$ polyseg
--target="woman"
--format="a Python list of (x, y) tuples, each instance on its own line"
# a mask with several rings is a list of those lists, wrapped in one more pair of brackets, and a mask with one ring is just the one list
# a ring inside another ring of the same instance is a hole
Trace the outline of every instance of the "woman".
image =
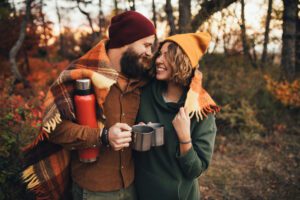
[(158, 122), (164, 124), (165, 144), (160, 147), (155, 147), (146, 152), (134, 152), (135, 157), (136, 175), (135, 183), (139, 199), (144, 200), (167, 200), (186, 199), (191, 200), (200, 198), (198, 180), (199, 175), (207, 168), (211, 160), (216, 132), (214, 113), (218, 112), (219, 108), (214, 102), (209, 95), (201, 86), (202, 74), (197, 70), (198, 66), (198, 62), (207, 49), (211, 37), (206, 33), (191, 33), (171, 36), (161, 43), (159, 50), (154, 58), (155, 68), (155, 79), (150, 82), (142, 91), (140, 109), (138, 115), (137, 122), (151, 123)]

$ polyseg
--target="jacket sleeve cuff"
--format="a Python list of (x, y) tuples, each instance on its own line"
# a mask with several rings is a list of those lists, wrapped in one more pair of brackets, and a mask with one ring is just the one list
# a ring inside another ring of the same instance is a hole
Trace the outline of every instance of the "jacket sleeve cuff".
[(200, 160), (198, 157), (196, 152), (192, 146), (184, 155), (180, 155), (179, 147), (176, 154), (176, 157), (183, 173), (187, 178), (192, 179), (196, 178), (201, 174), (202, 170), (202, 165)]
[(185, 166), (191, 166), (196, 158), (197, 156), (196, 152), (194, 150), (192, 146), (185, 154), (181, 155), (180, 154), (179, 147), (177, 150), (176, 157), (180, 164), (180, 165)]
[(86, 136), (86, 142), (85, 146), (87, 146), (84, 148), (95, 147), (99, 146), (101, 145), (100, 134), (101, 129), (99, 128), (90, 128), (90, 130), (86, 132), (89, 133)]

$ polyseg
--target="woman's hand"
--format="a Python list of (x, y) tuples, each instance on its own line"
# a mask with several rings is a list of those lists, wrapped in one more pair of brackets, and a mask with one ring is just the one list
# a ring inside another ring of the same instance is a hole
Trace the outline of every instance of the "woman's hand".
[(191, 140), (190, 127), (190, 120), (189, 115), (186, 109), (183, 108), (185, 107), (181, 107), (179, 111), (173, 120), (172, 123), (176, 131), (179, 141), (180, 142), (186, 142)]

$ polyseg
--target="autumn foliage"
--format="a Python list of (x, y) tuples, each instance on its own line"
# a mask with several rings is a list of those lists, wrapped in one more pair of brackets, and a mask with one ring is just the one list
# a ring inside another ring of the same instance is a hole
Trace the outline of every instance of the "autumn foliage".
[[(1, 119), (2, 126), (6, 124), (7, 128), (12, 127), (17, 127), (21, 128), (25, 126), (29, 126), (35, 129), (40, 128), (43, 109), (41, 105), (49, 86), (57, 77), (62, 70), (64, 68), (68, 65), (69, 61), (64, 61), (56, 63), (50, 63), (47, 61), (36, 58), (30, 58), (29, 60), (31, 68), (31, 73), (27, 77), (30, 83), (33, 88), (26, 88), (24, 89), (22, 84), (17, 84), (15, 93), (11, 95), (8, 92), (9, 84), (10, 82), (8, 77), (5, 81), (4, 75), (1, 79), (0, 85), (2, 86), (0, 97), (0, 102), (2, 106)], [(17, 134), (20, 130), (13, 131)]]
[[(1, 170), (0, 175), (0, 185), (4, 186), (0, 192), (0, 199), (6, 198), (19, 199), (22, 188), (21, 188), (16, 191), (12, 191), (16, 184), (20, 185), (19, 181), (18, 174), (22, 166), (21, 160), (22, 156), (20, 149), (31, 142), (36, 136), (41, 126), (43, 111), (42, 103), (46, 93), (54, 79), (56, 79), (59, 74), (69, 63), (69, 61), (53, 62), (53, 63), (37, 58), (29, 58), (30, 68), (30, 73), (27, 77), (32, 88), (24, 88), (21, 83), (17, 85), (13, 94), (9, 94), (9, 90), (11, 81), (9, 76), (2, 74), (0, 81), (0, 102), (1, 106), (0, 121), (1, 132), (0, 135), (0, 166)], [(1, 62), (2, 67), (6, 62)], [(2, 194), (2, 190), (7, 192), (3, 193)]]
[(289, 81), (284, 81), (280, 82), (273, 80), (270, 76), (266, 75), (265, 74), (264, 78), (267, 84), (267, 90), (278, 100), (284, 105), (287, 106), (294, 108), (299, 108), (300, 106), (300, 84), (299, 80), (295, 80), (291, 83), (287, 82)]
[[(268, 54), (270, 64), (260, 69), (253, 67), (242, 54), (243, 48), (240, 29), (241, 23), (236, 30), (234, 24), (225, 20), (231, 15), (236, 18), (235, 14), (223, 9), (225, 15), (221, 18), (218, 36), (212, 31), (213, 40), (217, 43), (224, 43), (224, 53), (217, 53), (217, 45), (206, 53), (200, 64), (200, 69), (203, 73), (203, 86), (213, 97), (223, 110), (216, 116), (218, 132), (214, 152), (213, 161), (207, 172), (201, 177), (200, 188), (202, 199), (294, 199), (299, 196), (300, 156), (299, 124), (300, 118), (300, 83), (299, 79), (292, 82), (277, 81), (280, 70), (276, 52)], [(32, 199), (21, 183), (19, 174), (22, 169), (22, 148), (32, 142), (37, 135), (41, 126), (44, 109), (42, 103), (50, 86), (59, 75), (62, 70), (69, 65), (70, 61), (77, 59), (97, 43), (102, 37), (95, 38), (86, 28), (76, 30), (62, 23), (60, 33), (55, 35), (53, 31), (54, 25), (47, 17), (46, 11), (42, 1), (32, 1), (31, 14), (26, 30), (26, 36), (16, 58), (18, 67), (23, 77), (29, 81), (31, 87), (25, 89), (22, 83), (16, 84), (12, 93), (10, 91), (12, 80), (11, 65), (9, 61), (9, 52), (19, 37), (20, 25), (25, 14), (24, 9), (15, 12), (12, 3), (17, 1), (0, 0), (0, 116), (0, 199)], [(256, 61), (259, 63), (260, 52), (255, 52), (255, 46), (262, 42), (262, 30), (257, 30), (250, 36), (251, 27), (246, 27), (249, 31), (248, 35)], [(215, 22), (211, 18), (199, 31), (208, 31), (213, 29)], [(274, 18), (271, 22), (281, 27), (282, 23)], [(272, 41), (278, 43), (282, 41), (273, 35)], [(277, 10), (273, 10), (277, 16), (283, 15)], [(60, 8), (63, 18), (65, 12)], [(214, 1), (202, 1), (209, 4)], [(165, 20), (162, 14), (159, 19)]]

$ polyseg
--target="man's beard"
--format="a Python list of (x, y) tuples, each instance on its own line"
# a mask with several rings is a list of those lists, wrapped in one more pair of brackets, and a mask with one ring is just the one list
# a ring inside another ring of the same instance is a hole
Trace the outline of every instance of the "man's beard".
[(141, 56), (140, 56), (130, 49), (129, 49), (122, 55), (120, 63), (121, 67), (121, 71), (127, 78), (134, 79), (141, 79), (146, 78), (148, 77), (148, 73), (151, 63), (151, 57)]

